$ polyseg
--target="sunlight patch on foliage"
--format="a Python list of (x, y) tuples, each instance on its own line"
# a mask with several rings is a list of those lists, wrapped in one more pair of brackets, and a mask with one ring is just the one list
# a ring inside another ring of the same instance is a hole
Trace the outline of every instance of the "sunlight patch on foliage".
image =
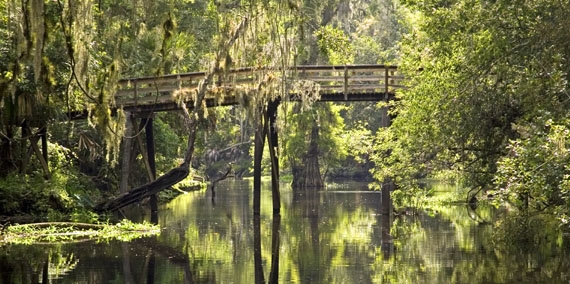
[(160, 234), (160, 227), (146, 222), (140, 223), (134, 223), (126, 219), (116, 224), (94, 224), (62, 222), (37, 223), (20, 225), (11, 225), (4, 229), (0, 238), (0, 244), (26, 244), (49, 243), (64, 243), (94, 240), (98, 242), (107, 242), (111, 240), (129, 241), (137, 238)]

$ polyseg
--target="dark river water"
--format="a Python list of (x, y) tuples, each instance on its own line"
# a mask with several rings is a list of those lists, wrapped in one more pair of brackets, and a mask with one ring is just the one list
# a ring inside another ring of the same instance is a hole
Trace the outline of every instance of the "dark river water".
[[(294, 193), (289, 187), (282, 188), (282, 205), (280, 217), (273, 217), (269, 183), (262, 190), (261, 216), (255, 219), (252, 213), (252, 183), (247, 181), (226, 181), (217, 186), (216, 198), (213, 202), (207, 192), (193, 192), (182, 195), (161, 207), (159, 213), (160, 235), (127, 242), (115, 241), (100, 243), (95, 241), (61, 244), (7, 245), (0, 247), (0, 283), (254, 283), (258, 281), (280, 283), (570, 283), (570, 255), (566, 239), (562, 234), (535, 234), (536, 238), (523, 245), (507, 248), (510, 236), (502, 238), (503, 242), (497, 242), (496, 234), (514, 226), (497, 221), (497, 216), (508, 216), (505, 211), (483, 206), (473, 210), (464, 205), (451, 205), (432, 207), (428, 210), (405, 210), (395, 214), (380, 191), (369, 191), (366, 184), (349, 183), (336, 185), (319, 192)], [(129, 214), (136, 220), (151, 219), (142, 207)], [(531, 226), (539, 232), (550, 230), (538, 222)], [(520, 242), (520, 238), (511, 237), (515, 241)]]

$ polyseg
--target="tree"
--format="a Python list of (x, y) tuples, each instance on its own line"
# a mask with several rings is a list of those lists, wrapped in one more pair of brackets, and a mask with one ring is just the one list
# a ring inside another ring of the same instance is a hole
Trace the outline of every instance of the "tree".
[[(402, 68), (409, 79), (409, 90), (400, 93), (399, 101), (395, 103), (396, 118), (391, 128), (380, 132), (377, 138), (378, 149), (373, 160), (378, 164), (374, 174), (379, 180), (391, 175), (402, 188), (414, 188), (413, 178), (431, 176), (451, 171), (475, 189), (488, 190), (496, 181), (500, 187), (507, 178), (496, 179), (497, 169), (509, 164), (505, 158), (513, 155), (511, 141), (534, 139), (535, 135), (547, 138), (539, 132), (528, 132), (527, 129), (543, 129), (545, 114), (555, 122), (564, 121), (568, 106), (568, 65), (566, 59), (570, 55), (563, 27), (568, 27), (568, 1), (506, 1), (484, 2), (467, 0), (463, 1), (407, 1), (409, 30), (402, 44)], [(533, 148), (539, 145), (533, 142), (523, 145)], [(543, 192), (536, 192), (534, 197), (542, 196)]]
[(346, 154), (345, 142), (341, 134), (345, 124), (340, 116), (340, 111), (341, 107), (328, 103), (319, 103), (306, 110), (302, 111), (299, 104), (286, 105), (290, 110), (286, 110), (286, 116), (280, 123), (280, 128), (284, 137), (283, 142), (282, 162), (290, 168), (293, 174), (293, 187), (299, 189), (320, 187), (324, 186), (323, 180), (327, 167), (336, 165), (345, 158)]

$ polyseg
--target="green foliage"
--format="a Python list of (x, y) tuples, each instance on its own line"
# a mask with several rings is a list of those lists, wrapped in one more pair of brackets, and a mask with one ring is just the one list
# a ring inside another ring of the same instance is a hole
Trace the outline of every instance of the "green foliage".
[(318, 140), (319, 152), (319, 159), (321, 163), (321, 173), (329, 167), (334, 167), (347, 156), (347, 147), (344, 147), (349, 140), (347, 136), (343, 134), (344, 128), (344, 121), (340, 115), (340, 111), (343, 107), (338, 105), (327, 103), (314, 104), (311, 109), (302, 112), (298, 112), (299, 105), (290, 105), (286, 110), (287, 119), (280, 122), (280, 127), (283, 132), (281, 136), (283, 140), (280, 145), (282, 145), (281, 162), (288, 163), (284, 165), (292, 167), (296, 165), (302, 165), (304, 156), (308, 149), (309, 145), (312, 126), (315, 122), (319, 127), (319, 136)]
[(365, 162), (370, 153), (374, 151), (372, 143), (372, 134), (371, 130), (367, 129), (365, 125), (358, 125), (354, 127), (346, 130), (342, 137), (345, 142), (345, 146), (347, 147), (347, 151), (350, 155), (354, 157), (356, 161), (361, 163)]
[(368, 64), (372, 63), (385, 64), (388, 62), (386, 53), (388, 52), (382, 47), (380, 43), (376, 41), (373, 37), (367, 36), (362, 36), (355, 39), (352, 44), (354, 51), (354, 63), (359, 64)]
[[(461, 179), (469, 186), (486, 189), (492, 188), (499, 167), (498, 183), (511, 189), (509, 200), (517, 199), (519, 194), (530, 189), (537, 204), (557, 200), (562, 188), (554, 189), (564, 180), (565, 170), (557, 162), (564, 162), (564, 158), (545, 158), (553, 152), (555, 141), (545, 150), (545, 139), (554, 139), (562, 130), (547, 130), (540, 118), (547, 112), (554, 121), (549, 125), (566, 125), (561, 119), (568, 108), (567, 91), (570, 66), (566, 59), (570, 57), (565, 34), (560, 27), (568, 27), (568, 3), (557, 1), (501, 1), (487, 2), (464, 0), (460, 1), (405, 1), (409, 8), (409, 31), (402, 43), (401, 68), (408, 80), (409, 89), (399, 93), (400, 100), (394, 103), (395, 119), (391, 129), (378, 131), (376, 144), (378, 148), (373, 160), (377, 165), (374, 174), (380, 180), (391, 176), (403, 189), (416, 188), (415, 178), (429, 176), (443, 171), (461, 173)], [(541, 170), (541, 163), (553, 166), (554, 172), (548, 172), (549, 166)], [(522, 156), (512, 157), (513, 148), (520, 152)], [(509, 182), (511, 175), (521, 186)], [(527, 137), (519, 130), (528, 129)], [(544, 129), (543, 133), (533, 129)]]
[[(390, 10), (391, 1), (357, 1), (352, 12), (344, 1), (332, 0), (324, 2), (306, 1), (132, 1), (128, 2), (87, 0), (74, 4), (66, 1), (30, 2), (7, 1), (0, 4), (0, 34), (4, 40), (0, 44), (0, 99), (4, 107), (0, 123), (0, 134), (7, 139), (0, 141), (1, 168), (7, 172), (17, 170), (19, 164), (26, 164), (27, 139), (20, 139), (20, 123), (26, 119), (34, 132), (48, 121), (50, 134), (54, 131), (50, 122), (65, 119), (68, 112), (89, 110), (90, 131), (73, 122), (57, 124), (57, 135), (48, 136), (52, 143), (71, 150), (55, 158), (75, 162), (59, 165), (51, 160), (52, 174), (49, 195), (56, 196), (57, 204), (33, 207), (44, 213), (58, 206), (67, 214), (77, 207), (92, 203), (83, 192), (75, 193), (74, 189), (85, 187), (80, 174), (71, 168), (81, 167), (87, 175), (113, 179), (116, 175), (115, 168), (124, 131), (125, 114), (120, 110), (112, 116), (117, 79), (202, 70), (210, 67), (212, 60), (229, 48), (229, 53), (216, 68), (219, 72), (236, 67), (251, 66), (277, 70), (300, 63), (305, 44), (316, 50), (320, 47), (333, 64), (353, 63), (356, 54), (351, 39), (357, 39), (360, 51), (370, 50), (359, 59), (364, 62), (368, 56), (376, 61), (392, 55), (381, 54), (391, 35), (376, 30)], [(206, 160), (206, 156), (224, 156), (221, 152), (229, 147), (243, 143), (237, 150), (243, 155), (234, 155), (230, 160), (240, 156), (234, 168), (243, 174), (252, 166), (248, 150), (251, 137), (251, 121), (259, 106), (289, 89), (285, 82), (268, 83), (275, 75), (269, 71), (258, 83), (257, 89), (247, 94), (244, 109), (237, 111), (215, 110), (203, 122), (206, 130), (198, 146), (194, 165), (215, 174), (228, 163), (223, 159)], [(175, 157), (180, 156), (181, 138), (187, 134), (180, 117), (164, 115), (155, 121), (158, 172), (163, 172), (179, 162)], [(323, 109), (317, 111), (321, 125), (323, 168), (334, 167), (347, 155), (342, 145), (348, 139), (342, 128), (342, 122)], [(225, 45), (245, 17), (250, 20), (246, 30), (240, 34), (231, 48)], [(31, 178), (33, 183), (40, 182), (39, 163), (29, 163), (30, 173), (21, 179)], [(304, 147), (299, 139), (295, 151)], [(53, 209), (49, 216), (61, 218)], [(362, 24), (353, 20), (359, 18), (367, 19)], [(29, 191), (24, 184), (19, 189)], [(31, 28), (29, 32), (19, 27)]]
[(342, 30), (333, 27), (329, 25), (321, 27), (314, 33), (317, 38), (317, 43), (320, 49), (321, 53), (325, 55), (328, 59), (331, 64), (348, 64), (353, 62), (355, 55), (352, 45), (349, 39)]
[(48, 223), (36, 223), (20, 225), (11, 225), (6, 228), (0, 236), (0, 244), (24, 244), (28, 245), (36, 243), (48, 242), (53, 243), (63, 243), (81, 240), (96, 240), (99, 242), (107, 242), (111, 240), (129, 241), (138, 238), (160, 234), (160, 227), (147, 222), (139, 223), (134, 223), (127, 219), (125, 219), (116, 224), (107, 224), (61, 223), (56, 222)]
[(156, 155), (156, 162), (157, 172), (163, 173), (178, 165), (178, 157), (180, 157), (181, 149), (181, 145), (183, 145), (183, 139), (175, 133), (174, 129), (162, 118), (153, 119), (154, 140)]
[(37, 171), (24, 175), (10, 174), (4, 179), (0, 181), (0, 214), (5, 215), (28, 214), (33, 214), (37, 216), (51, 216), (53, 220), (69, 219), (66, 215), (82, 208), (90, 208), (97, 197), (98, 193), (89, 179), (81, 174), (73, 164), (75, 160), (74, 155), (71, 151), (56, 144), (49, 144), (48, 148), (50, 153), (49, 160), (51, 177), (49, 181), (45, 179), (43, 172)]
[(495, 195), (497, 203), (508, 202), (521, 209), (531, 209), (542, 211), (547, 208), (556, 212), (563, 221), (567, 219), (570, 202), (569, 197), (570, 189), (569, 184), (570, 170), (568, 166), (570, 159), (569, 151), (570, 145), (568, 141), (570, 130), (568, 126), (570, 121), (565, 119), (557, 123), (546, 112), (543, 116), (537, 117), (532, 124), (515, 126), (522, 137), (512, 141), (508, 147), (510, 152), (498, 162), (498, 169), (495, 181), (497, 189), (490, 192)]
[(559, 237), (562, 232), (558, 222), (548, 215), (541, 215), (529, 216), (528, 214), (519, 212), (513, 212), (499, 220), (494, 224), (492, 240), (495, 247), (502, 252), (530, 251), (547, 248), (554, 250), (558, 249), (561, 245)]
[(398, 188), (391, 192), (391, 196), (394, 208), (398, 210), (409, 208), (424, 210), (439, 211), (443, 210), (442, 207), (445, 207), (458, 204), (467, 204), (469, 190), (470, 189), (454, 183), (445, 183), (440, 180), (420, 180), (415, 187), (403, 189)]

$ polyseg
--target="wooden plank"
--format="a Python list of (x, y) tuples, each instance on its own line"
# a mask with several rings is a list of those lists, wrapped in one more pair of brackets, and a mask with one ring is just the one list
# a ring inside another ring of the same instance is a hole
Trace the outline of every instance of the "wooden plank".
[[(385, 85), (383, 84), (351, 84), (347, 86), (349, 90), (352, 89), (358, 88), (363, 89), (370, 89), (385, 88)], [(335, 89), (344, 90), (344, 85), (320, 85), (321, 89)]]
[(181, 79), (187, 80), (191, 78), (202, 79), (206, 76), (206, 72), (188, 72), (190, 73), (171, 74), (167, 75), (155, 76), (150, 76), (134, 78), (128, 78), (119, 80), (119, 84), (120, 84), (137, 81), (139, 83), (153, 83), (158, 79), (164, 79), (169, 80), (176, 79), (180, 78)]
[[(166, 92), (172, 92), (179, 89), (179, 87), (177, 86), (161, 86), (157, 88), (153, 87), (151, 88), (137, 88), (137, 92), (138, 96), (142, 96), (153, 95), (157, 93), (157, 92), (161, 93)], [(133, 96), (134, 98), (135, 90), (136, 89), (124, 89), (126, 90), (121, 90), (117, 91), (115, 97), (126, 97)]]
[(157, 103), (166, 102), (174, 102), (174, 98), (173, 100), (171, 93), (166, 95), (162, 95), (157, 97), (155, 96), (139, 97), (136, 102), (136, 104), (134, 100), (128, 99), (120, 99), (116, 100), (115, 105), (119, 106), (136, 105), (141, 105)]
[(362, 64), (360, 65), (301, 65), (289, 68), (295, 70), (329, 70), (333, 69), (338, 70), (342, 70), (346, 67), (351, 70), (362, 70), (369, 69), (376, 70), (381, 69), (383, 70), (387, 68), (396, 70), (397, 66), (393, 65), (389, 65), (367, 64)]
[[(340, 65), (334, 66), (316, 65), (314, 66), (299, 66), (288, 68), (289, 71), (294, 73), (306, 73), (326, 71), (329, 72), (341, 72), (345, 69), (352, 71), (359, 71), (364, 72), (368, 71), (377, 72), (380, 70), (389, 70), (393, 72), (397, 71), (397, 66), (373, 65)], [(141, 84), (147, 83), (150, 84), (159, 82), (186, 81), (193, 79), (199, 81), (206, 75), (206, 72), (193, 72), (187, 73), (165, 75), (156, 77), (152, 76), (136, 78), (129, 78), (120, 80), (118, 84), (122, 85), (137, 82)], [(261, 73), (261, 71), (273, 70), (278, 71), (280, 70), (278, 69), (263, 68), (255, 69), (247, 67), (245, 68), (239, 68), (225, 74), (227, 75), (236, 74), (248, 74)]]

